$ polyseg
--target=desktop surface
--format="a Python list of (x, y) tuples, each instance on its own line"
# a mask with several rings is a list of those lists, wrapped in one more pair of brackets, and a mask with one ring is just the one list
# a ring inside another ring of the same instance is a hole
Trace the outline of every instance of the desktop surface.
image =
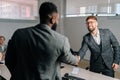
[(97, 73), (92, 72), (88, 70), (87, 70), (77, 67), (70, 65), (62, 63), (61, 65), (65, 67), (61, 69), (61, 76), (64, 77), (65, 77), (66, 72), (68, 75), (69, 73), (69, 77), (73, 76), (71, 77), (81, 78), (79, 79), (65, 79), (68, 80), (120, 80), (118, 79), (107, 76)]

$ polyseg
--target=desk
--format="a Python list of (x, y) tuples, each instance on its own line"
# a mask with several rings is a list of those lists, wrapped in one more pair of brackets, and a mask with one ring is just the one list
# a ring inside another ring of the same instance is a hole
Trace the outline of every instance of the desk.
[[(65, 67), (61, 69), (61, 76), (64, 76), (65, 73), (68, 73), (73, 75), (74, 76), (82, 78), (86, 80), (120, 80), (118, 79), (107, 76), (97, 73), (91, 72), (91, 71), (80, 68), (79, 67), (79, 71), (78, 74), (72, 74), (72, 72), (75, 67), (76, 66), (73, 66), (62, 63), (62, 65)], [(78, 68), (78, 67), (77, 66), (77, 68)]]
[[(84, 70), (86, 69), (79, 68), (79, 70), (78, 74), (71, 74), (73, 75), (77, 77), (78, 77), (88, 80), (120, 80), (118, 79), (117, 79), (110, 77), (100, 74), (92, 72), (88, 71), (90, 70)], [(0, 75), (6, 79), (6, 80), (10, 80), (11, 75), (10, 74), (9, 70), (7, 68), (4, 64), (0, 64)], [(75, 67), (73, 66), (62, 63), (63, 66), (64, 64), (64, 68), (61, 69), (61, 74), (63, 77), (65, 73), (71, 73)], [(78, 68), (78, 67), (77, 66), (77, 68)]]

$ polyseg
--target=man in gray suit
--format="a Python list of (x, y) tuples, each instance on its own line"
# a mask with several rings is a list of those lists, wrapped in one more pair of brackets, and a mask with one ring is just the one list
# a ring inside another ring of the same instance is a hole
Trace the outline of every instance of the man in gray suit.
[(55, 25), (59, 18), (59, 14), (58, 14), (56, 5), (50, 2), (44, 2), (40, 7), (39, 11), (40, 17), (40, 24), (36, 25), (37, 26), (21, 29), (16, 30), (8, 44), (8, 48), (6, 54), (5, 63), (10, 71), (12, 76), (11, 79), (12, 80), (61, 80), (60, 63), (63, 62), (75, 65), (78, 65), (79, 59), (80, 61), (80, 56), (75, 56), (71, 54), (70, 50), (70, 46), (68, 40), (68, 38), (62, 35), (51, 29), (53, 25), (54, 26)]
[(108, 76), (114, 77), (114, 71), (118, 68), (119, 60), (119, 53), (120, 55), (119, 48), (119, 44), (117, 40), (113, 34), (109, 29), (98, 29), (98, 25), (97, 18), (94, 16), (88, 16), (86, 19), (86, 24), (89, 31), (90, 32), (83, 37), (82, 45), (79, 51), (79, 56), (80, 54), (81, 60), (83, 58), (87, 50), (89, 49), (91, 53), (90, 60), (90, 71), (97, 72), (97, 73), (101, 73)]

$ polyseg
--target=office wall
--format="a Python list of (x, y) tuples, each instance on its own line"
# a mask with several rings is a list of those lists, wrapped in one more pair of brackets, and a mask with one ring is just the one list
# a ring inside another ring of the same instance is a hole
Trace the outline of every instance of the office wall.
[(32, 21), (34, 22), (30, 21), (18, 21), (20, 20), (16, 21), (14, 20), (11, 20), (7, 21), (0, 21), (0, 35), (2, 35), (6, 37), (6, 44), (10, 38), (15, 30), (19, 28), (23, 28), (27, 27), (32, 26), (38, 23), (38, 21)]
[[(81, 46), (82, 39), (84, 35), (88, 32), (86, 26), (85, 21), (86, 17), (67, 17), (66, 19), (65, 17), (64, 26), (64, 34), (69, 38), (71, 46), (74, 50), (78, 51)], [(99, 25), (98, 23), (100, 29), (101, 28), (107, 28), (111, 30), (114, 34), (118, 40), (120, 44), (120, 17), (118, 16), (115, 17), (97, 17), (98, 19)], [(87, 54), (85, 57), (85, 59), (89, 59), (90, 54), (89, 53), (88, 51)]]

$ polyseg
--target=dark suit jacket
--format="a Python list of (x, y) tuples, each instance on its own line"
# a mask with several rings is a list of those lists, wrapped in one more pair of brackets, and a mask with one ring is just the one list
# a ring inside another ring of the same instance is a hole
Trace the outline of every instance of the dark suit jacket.
[(60, 62), (64, 62), (68, 63), (73, 64), (77, 63), (77, 61), (76, 57), (71, 54), (70, 49), (69, 43), (67, 38), (64, 36), (50, 29), (48, 26), (38, 24), (40, 25), (36, 25), (38, 26), (22, 29), (18, 29), (14, 34), (9, 42), (8, 47), (6, 54), (5, 63), (10, 71), (12, 75), (11, 80), (61, 80), (60, 71)]
[(90, 33), (86, 34), (83, 38), (82, 45), (79, 51), (79, 53), (81, 57), (81, 59), (83, 58), (87, 50), (89, 49), (91, 53), (90, 62), (90, 67), (91, 65), (95, 67), (93, 68), (99, 67), (94, 65), (98, 64), (96, 61), (98, 57), (101, 53), (102, 59), (103, 57), (104, 62), (109, 69), (112, 69), (112, 63), (117, 63), (118, 65), (119, 61), (119, 53), (120, 55), (119, 48), (119, 44), (117, 40), (111, 31), (107, 29), (99, 29), (101, 41), (101, 51), (100, 49), (96, 42), (95, 41)]

